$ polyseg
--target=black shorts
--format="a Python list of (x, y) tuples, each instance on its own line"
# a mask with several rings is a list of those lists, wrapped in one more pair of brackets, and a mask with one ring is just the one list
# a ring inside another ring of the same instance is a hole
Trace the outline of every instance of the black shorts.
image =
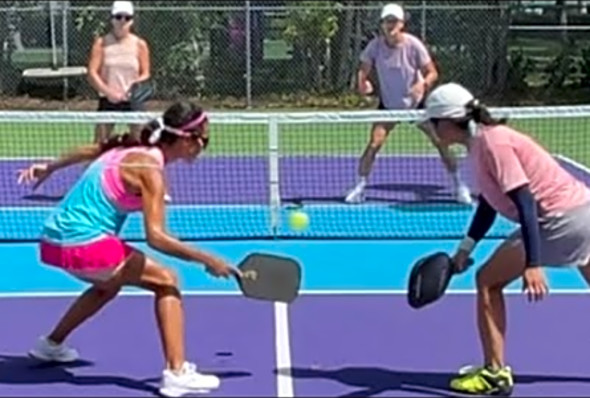
[[(424, 109), (425, 107), (425, 98), (423, 98), (418, 104), (416, 108), (411, 110), (417, 110)], [(377, 109), (380, 110), (388, 110), (384, 105), (381, 99), (380, 98)], [(412, 121), (407, 123), (411, 124), (416, 124), (420, 122), (418, 121)]]
[(113, 103), (109, 101), (106, 97), (99, 97), (98, 111), (115, 112), (127, 112), (142, 111), (144, 110), (143, 106), (132, 106), (131, 102), (127, 101), (122, 102), (118, 103)]
[[(426, 108), (425, 107), (425, 98), (423, 98), (418, 104), (416, 108), (414, 108), (418, 110)], [(380, 99), (378, 105), (377, 109), (380, 110), (387, 110), (387, 109), (384, 105), (382, 99)]]

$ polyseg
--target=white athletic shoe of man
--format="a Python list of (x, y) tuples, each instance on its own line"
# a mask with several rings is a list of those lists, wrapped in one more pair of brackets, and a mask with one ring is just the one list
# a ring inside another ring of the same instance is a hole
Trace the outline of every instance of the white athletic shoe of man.
[(348, 192), (345, 198), (345, 202), (351, 204), (356, 204), (364, 202), (365, 198), (365, 192), (366, 182), (362, 181), (360, 181), (353, 189)]
[[(345, 198), (345, 202), (351, 204), (356, 204), (361, 203), (365, 201), (365, 194), (366, 182), (361, 181), (347, 194)], [(464, 184), (459, 184), (455, 190), (455, 195), (456, 199), (459, 203), (473, 205), (473, 200), (471, 196), (470, 189)]]
[(459, 203), (466, 204), (470, 205), (473, 204), (473, 200), (471, 195), (470, 190), (466, 185), (462, 184), (461, 184), (457, 186), (456, 191), (456, 199)]

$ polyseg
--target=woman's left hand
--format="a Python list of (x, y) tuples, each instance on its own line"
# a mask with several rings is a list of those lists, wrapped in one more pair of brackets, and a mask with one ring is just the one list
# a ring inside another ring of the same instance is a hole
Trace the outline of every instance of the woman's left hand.
[(34, 182), (33, 189), (35, 189), (40, 185), (48, 178), (52, 171), (48, 164), (34, 164), (29, 167), (30, 168), (18, 170), (18, 174), (17, 181), (18, 184), (26, 184)]
[(529, 301), (539, 301), (543, 299), (548, 293), (548, 287), (546, 281), (545, 275), (541, 267), (527, 267), (524, 272), (523, 277), (523, 291), (527, 296)]

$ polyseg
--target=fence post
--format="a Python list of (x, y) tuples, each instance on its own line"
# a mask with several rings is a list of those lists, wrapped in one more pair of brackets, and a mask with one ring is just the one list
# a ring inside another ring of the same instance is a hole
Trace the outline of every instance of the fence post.
[(422, 0), (421, 5), (421, 39), (424, 43), (426, 40), (427, 29), (426, 26), (426, 15), (427, 15), (426, 11), (427, 9), (426, 0)]
[(251, 102), (252, 80), (252, 66), (251, 64), (252, 60), (251, 41), (251, 8), (250, 1), (246, 0), (246, 17), (245, 22), (246, 56), (246, 102), (247, 108), (251, 108), (252, 104)]
[[(67, 67), (69, 63), (69, 54), (68, 31), (68, 23), (69, 9), (70, 5), (68, 0), (61, 0), (62, 12), (62, 50), (63, 66)], [(63, 82), (63, 97), (66, 101), (68, 97), (69, 85), (69, 79), (66, 77), (64, 77)]]
[(57, 5), (55, 0), (51, 0), (48, 4), (49, 17), (50, 27), (50, 35), (52, 58), (52, 68), (58, 68), (57, 51), (56, 27), (55, 18), (55, 10), (57, 9)]

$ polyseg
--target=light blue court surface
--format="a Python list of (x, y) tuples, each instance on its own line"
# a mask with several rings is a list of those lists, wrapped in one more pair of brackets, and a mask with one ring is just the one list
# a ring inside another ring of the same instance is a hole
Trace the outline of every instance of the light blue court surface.
[[(223, 380), (220, 389), (206, 396), (267, 396), (284, 397), (327, 396), (450, 396), (447, 383), (459, 366), (480, 361), (474, 313), (474, 273), (477, 266), (453, 280), (447, 297), (421, 312), (409, 309), (404, 296), (410, 266), (423, 255), (437, 251), (453, 252), (458, 240), (255, 240), (190, 242), (236, 263), (253, 250), (295, 257), (303, 266), (302, 296), (289, 307), (242, 298), (233, 280), (217, 280), (203, 272), (201, 265), (191, 264), (153, 252), (143, 243), (131, 243), (178, 271), (185, 294), (187, 355), (205, 370), (216, 374)], [(75, 366), (40, 367), (25, 356), (37, 337), (51, 328), (84, 284), (55, 269), (39, 264), (36, 243), (0, 243), (4, 274), (0, 281), (0, 312), (9, 322), (0, 327), (0, 396), (156, 396), (162, 363), (151, 298), (131, 294), (119, 297), (73, 335), (70, 342), (83, 353), (83, 361)], [(576, 270), (548, 270), (549, 283), (555, 294), (545, 302), (532, 306), (515, 294), (509, 297), (511, 363), (518, 372), (515, 396), (568, 395), (589, 396), (590, 378), (586, 377), (590, 356), (585, 343), (590, 332), (590, 322), (582, 321), (577, 314), (586, 312), (585, 285)], [(474, 257), (479, 265), (501, 241), (489, 239), (479, 245)], [(448, 219), (448, 215), (431, 213), (422, 223)], [(412, 228), (413, 211), (406, 224), (392, 224), (401, 228)], [(15, 219), (2, 230), (18, 230)], [(517, 293), (521, 287), (519, 280), (510, 287)], [(312, 224), (321, 214), (310, 211)], [(463, 209), (461, 214), (468, 219), (470, 210)], [(550, 352), (543, 345), (552, 340)], [(384, 222), (369, 217), (367, 222)], [(565, 359), (556, 362), (556, 354)], [(404, 218), (398, 213), (397, 223)]]
[[(197, 246), (215, 253), (231, 262), (236, 263), (253, 250), (292, 256), (303, 264), (303, 293), (348, 293), (363, 294), (386, 293), (404, 293), (410, 266), (423, 255), (440, 250), (451, 252), (456, 248), (457, 240), (403, 241), (303, 241), (281, 241), (194, 242)], [(0, 292), (4, 295), (18, 294), (67, 293), (77, 292), (86, 285), (53, 268), (42, 265), (38, 262), (37, 245), (28, 243), (0, 245), (0, 256), (3, 260), (6, 271), (0, 281)], [(194, 293), (229, 294), (238, 292), (234, 282), (216, 279), (204, 273), (201, 266), (180, 261), (153, 251), (144, 243), (132, 243), (137, 247), (151, 254), (162, 262), (176, 269), (181, 277), (183, 289)], [(586, 290), (585, 284), (577, 272), (573, 270), (549, 269), (548, 274), (551, 289), (557, 290)], [(465, 291), (474, 289), (474, 267), (469, 271), (454, 278), (449, 290)], [(477, 264), (481, 263), (501, 241), (497, 240), (488, 240), (481, 243), (474, 255)], [(518, 292), (520, 281), (510, 287)]]

